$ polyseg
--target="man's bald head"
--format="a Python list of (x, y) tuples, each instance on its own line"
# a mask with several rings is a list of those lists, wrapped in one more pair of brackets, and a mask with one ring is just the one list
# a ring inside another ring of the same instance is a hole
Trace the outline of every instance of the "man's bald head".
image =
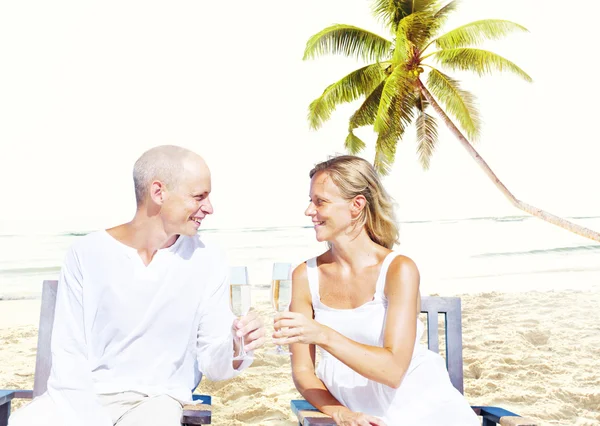
[(207, 168), (203, 159), (197, 154), (185, 148), (173, 145), (165, 145), (152, 148), (141, 155), (134, 165), (133, 173), (136, 201), (138, 206), (142, 205), (148, 195), (149, 189), (153, 181), (161, 181), (168, 189), (173, 190), (178, 186), (181, 178), (183, 177), (185, 168), (192, 162), (194, 166)]

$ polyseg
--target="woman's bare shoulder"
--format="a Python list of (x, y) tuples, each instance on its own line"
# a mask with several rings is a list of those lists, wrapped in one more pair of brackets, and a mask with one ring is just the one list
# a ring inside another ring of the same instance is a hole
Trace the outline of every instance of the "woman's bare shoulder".
[(420, 279), (420, 274), (417, 265), (410, 257), (403, 255), (397, 255), (391, 262), (388, 269), (386, 277), (386, 283), (393, 283), (391, 285), (414, 284), (418, 287)]
[(414, 270), (418, 271), (418, 268), (415, 262), (409, 257), (405, 255), (399, 254), (391, 261), (389, 269), (393, 268), (397, 270), (407, 269), (408, 270)]

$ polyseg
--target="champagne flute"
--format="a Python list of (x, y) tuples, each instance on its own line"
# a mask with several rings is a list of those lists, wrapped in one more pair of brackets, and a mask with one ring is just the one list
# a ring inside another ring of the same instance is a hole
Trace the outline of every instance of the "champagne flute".
[[(275, 263), (273, 270), (273, 277), (271, 289), (271, 298), (273, 306), (276, 312), (283, 312), (287, 310), (291, 301), (292, 281), (290, 277), (291, 268), (291, 264), (287, 263)], [(277, 345), (274, 353), (281, 355), (292, 355), (289, 351), (284, 350), (281, 345)]]
[[(230, 307), (233, 314), (238, 318), (246, 315), (250, 309), (251, 305), (251, 287), (248, 283), (247, 276), (247, 271), (246, 267), (235, 267), (231, 269), (230, 298)], [(239, 355), (233, 358), (233, 360), (243, 360), (253, 358), (245, 352), (244, 341), (244, 337), (242, 336), (240, 340), (240, 350)]]

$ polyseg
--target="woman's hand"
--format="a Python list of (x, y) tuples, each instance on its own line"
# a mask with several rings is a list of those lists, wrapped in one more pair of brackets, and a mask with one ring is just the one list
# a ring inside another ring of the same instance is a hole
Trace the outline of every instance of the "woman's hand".
[(335, 412), (332, 417), (338, 426), (386, 426), (384, 421), (376, 417), (368, 415), (363, 413), (344, 410)]
[(288, 345), (292, 343), (298, 343), (319, 345), (326, 339), (325, 331), (325, 327), (320, 324), (316, 321), (307, 317), (301, 313), (285, 311), (277, 314), (274, 319), (274, 324), (273, 343), (279, 345)]

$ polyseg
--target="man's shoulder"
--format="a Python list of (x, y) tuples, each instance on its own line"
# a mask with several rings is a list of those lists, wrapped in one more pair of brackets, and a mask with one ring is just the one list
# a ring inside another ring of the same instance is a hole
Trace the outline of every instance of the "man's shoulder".
[(183, 239), (181, 246), (181, 250), (192, 252), (199, 255), (204, 258), (208, 257), (216, 259), (225, 259), (226, 255), (224, 250), (218, 242), (210, 238), (197, 234), (193, 236), (182, 236), (178, 237)]
[[(209, 238), (205, 238), (201, 235), (187, 236), (181, 235), (182, 240), (177, 250), (179, 254), (182, 270), (192, 271), (193, 276), (202, 276), (204, 285), (207, 289), (212, 287), (216, 290), (227, 276), (228, 272), (228, 262), (225, 250), (215, 241)], [(212, 282), (213, 286), (209, 285)], [(184, 262), (186, 266), (183, 266)]]
[(83, 250), (85, 250), (90, 247), (97, 247), (108, 242), (106, 231), (102, 230), (97, 230), (78, 237), (70, 246), (71, 250), (77, 252)]

